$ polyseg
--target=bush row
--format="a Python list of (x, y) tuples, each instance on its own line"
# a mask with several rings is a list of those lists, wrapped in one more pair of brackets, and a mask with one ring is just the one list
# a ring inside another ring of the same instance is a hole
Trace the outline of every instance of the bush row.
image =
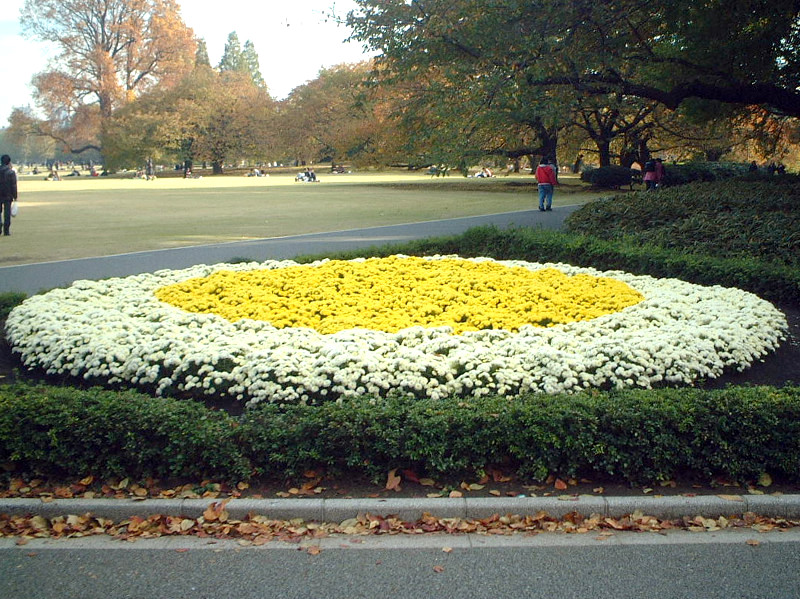
[(87, 391), (17, 384), (0, 388), (0, 457), (13, 472), (40, 476), (57, 475), (143, 478), (172, 476), (232, 481), (258, 476), (297, 476), (309, 469), (324, 468), (329, 472), (383, 475), (392, 468), (412, 468), (429, 476), (466, 475), (490, 466), (502, 466), (539, 481), (551, 473), (567, 476), (610, 476), (641, 483), (672, 478), (676, 473), (726, 477), (744, 482), (768, 472), (788, 481), (800, 481), (800, 388), (743, 387), (703, 392), (695, 389), (663, 389), (655, 391), (590, 392), (568, 396), (434, 400), (394, 398), (375, 402), (365, 398), (311, 407), (262, 404), (238, 418), (188, 401), (152, 398), (131, 392)]
[[(770, 176), (765, 172), (750, 173), (748, 164), (736, 163), (692, 162), (692, 163), (666, 165), (665, 177), (662, 183), (665, 186), (677, 186), (684, 185), (694, 182), (711, 182), (745, 176), (755, 179), (762, 179)], [(642, 172), (636, 169), (615, 165), (596, 168), (588, 167), (581, 172), (581, 180), (596, 187), (609, 188), (619, 188), (630, 184), (642, 182)]]
[(750, 256), (800, 267), (800, 182), (776, 177), (771, 181), (703, 183), (662, 190), (656, 194), (644, 192), (600, 200), (585, 205), (568, 217), (566, 224), (568, 230), (605, 239), (621, 239), (635, 235), (638, 243), (647, 243), (675, 249), (687, 253), (703, 253), (722, 257), (737, 256)]

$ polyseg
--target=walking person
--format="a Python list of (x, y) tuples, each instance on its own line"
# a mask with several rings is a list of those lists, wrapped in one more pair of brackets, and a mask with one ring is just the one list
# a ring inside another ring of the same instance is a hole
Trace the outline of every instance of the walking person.
[(663, 186), (664, 180), (666, 176), (666, 169), (661, 158), (656, 158), (655, 165), (655, 171), (656, 177), (655, 186), (658, 190)]
[(551, 211), (554, 191), (554, 186), (558, 184), (554, 161), (542, 157), (535, 174), (538, 183), (539, 201), (539, 211)]
[(2, 226), (4, 236), (10, 236), (10, 226), (12, 207), (12, 202), (17, 201), (17, 179), (15, 171), (11, 168), (11, 160), (9, 155), (3, 155), (0, 158), (0, 223)]

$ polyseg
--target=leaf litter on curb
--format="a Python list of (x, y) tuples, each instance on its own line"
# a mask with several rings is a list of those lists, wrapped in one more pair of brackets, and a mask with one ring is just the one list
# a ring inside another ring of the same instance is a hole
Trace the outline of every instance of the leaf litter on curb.
[[(178, 516), (155, 515), (145, 518), (134, 516), (117, 522), (90, 514), (60, 516), (48, 519), (40, 515), (16, 516), (0, 515), (0, 537), (18, 537), (17, 545), (23, 545), (33, 538), (77, 538), (98, 535), (108, 535), (123, 541), (171, 536), (192, 536), (219, 540), (232, 539), (245, 546), (258, 546), (274, 541), (294, 543), (311, 542), (334, 535), (364, 536), (369, 535), (399, 535), (476, 533), (489, 535), (536, 534), (550, 532), (573, 534), (593, 533), (595, 539), (604, 540), (620, 531), (663, 533), (670, 530), (686, 530), (696, 532), (712, 532), (724, 529), (747, 529), (759, 532), (781, 531), (800, 526), (800, 520), (764, 517), (750, 512), (718, 518), (686, 517), (675, 519), (659, 519), (638, 511), (620, 518), (612, 518), (594, 514), (588, 517), (574, 511), (556, 519), (544, 511), (529, 515), (493, 515), (484, 519), (461, 518), (440, 518), (427, 513), (417, 521), (406, 521), (394, 516), (363, 514), (340, 523), (308, 522), (300, 519), (276, 520), (260, 515), (250, 515), (242, 520), (229, 519), (225, 501), (211, 503), (201, 517), (195, 519)], [(321, 550), (318, 545), (313, 544), (305, 550), (311, 555), (317, 555)], [(757, 545), (748, 539), (748, 545)]]

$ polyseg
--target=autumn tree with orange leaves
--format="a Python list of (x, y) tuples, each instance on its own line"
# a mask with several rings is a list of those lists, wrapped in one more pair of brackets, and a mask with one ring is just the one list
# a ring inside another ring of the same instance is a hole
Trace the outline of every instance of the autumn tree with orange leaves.
[(104, 123), (117, 109), (144, 92), (157, 86), (169, 86), (180, 80), (193, 67), (196, 44), (192, 30), (181, 19), (179, 5), (172, 0), (27, 0), (21, 12), (21, 25), (27, 37), (55, 44), (61, 52), (50, 62), (47, 69), (33, 76), (34, 97), (45, 118), (40, 120), (16, 110), (10, 121), (35, 132), (54, 138), (70, 151), (77, 153), (90, 149), (101, 151), (99, 137)]

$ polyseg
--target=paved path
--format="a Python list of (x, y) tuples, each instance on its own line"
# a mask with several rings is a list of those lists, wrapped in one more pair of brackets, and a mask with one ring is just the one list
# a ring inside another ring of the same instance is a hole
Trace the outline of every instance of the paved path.
[(315, 542), (322, 549), (316, 556), (307, 552), (307, 545), (272, 543), (259, 547), (242, 547), (234, 542), (191, 538), (141, 540), (133, 543), (97, 538), (54, 541), (34, 540), (23, 546), (14, 546), (12, 539), (0, 539), (0, 596), (17, 599), (139, 599), (143, 598), (208, 599), (306, 599), (310, 598), (517, 599), (638, 599), (654, 597), (661, 599), (798, 598), (800, 586), (800, 531), (766, 533), (733, 530), (717, 533), (621, 533), (606, 538), (591, 534), (570, 535), (550, 533), (504, 537), (472, 535), (430, 535), (367, 537), (332, 537)]
[(300, 255), (316, 254), (386, 245), (431, 237), (457, 235), (473, 227), (492, 224), (502, 228), (518, 226), (560, 229), (567, 215), (577, 209), (580, 205), (554, 207), (553, 211), (544, 213), (534, 210), (397, 225), (254, 240), (122, 254), (110, 256), (0, 267), (0, 292), (15, 291), (31, 294), (84, 279), (99, 279), (150, 272), (165, 268), (174, 269), (184, 268), (197, 264), (212, 264), (243, 258), (258, 260), (293, 258)]

